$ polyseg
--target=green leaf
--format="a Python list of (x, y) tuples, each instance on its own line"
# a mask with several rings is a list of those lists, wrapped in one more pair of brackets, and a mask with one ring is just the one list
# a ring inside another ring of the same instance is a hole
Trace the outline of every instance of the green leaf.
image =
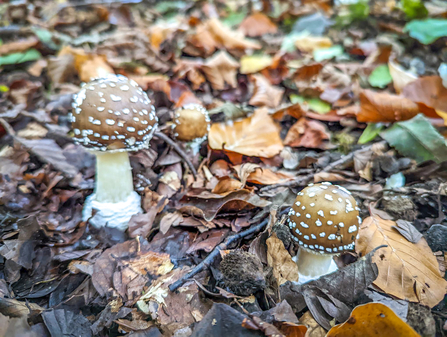
[(12, 53), (4, 56), (0, 56), (0, 66), (18, 64), (30, 61), (34, 61), (39, 59), (42, 57), (41, 56), (40, 52), (35, 49), (29, 49), (28, 51), (19, 53)]
[(351, 19), (354, 20), (363, 20), (367, 19), (370, 11), (370, 9), (369, 5), (367, 1), (359, 1), (359, 2), (349, 5), (349, 10)]
[(238, 11), (237, 11), (229, 13), (229, 15), (223, 19), (223, 23), (224, 23), (229, 26), (235, 26), (240, 24), (247, 16), (247, 10), (246, 8), (242, 8)]
[(298, 95), (292, 94), (291, 96), (290, 94), (290, 99), (293, 104), (297, 103), (304, 104), (302, 103), (307, 104), (308, 108), (320, 114), (325, 114), (331, 111), (332, 108), (331, 105), (323, 101), (318, 98), (307, 98)]
[(35, 28), (34, 26), (33, 30), (36, 35), (39, 39), (39, 40), (51, 48), (55, 50), (59, 49), (59, 47), (55, 42), (54, 44), (53, 38), (52, 40), (53, 35), (51, 32), (46, 29), (40, 28)]
[(369, 82), (371, 86), (380, 88), (384, 88), (385, 87), (392, 82), (392, 78), (389, 71), (388, 65), (384, 64), (377, 67), (373, 70), (368, 79)]
[(322, 48), (314, 50), (313, 55), (314, 61), (319, 62), (324, 60), (331, 59), (335, 57), (340, 56), (343, 54), (343, 47), (339, 45), (334, 45), (334, 46), (327, 48)]
[(402, 155), (415, 159), (418, 163), (430, 160), (440, 163), (447, 160), (447, 145), (445, 139), (437, 131), (423, 114), (419, 114), (410, 120), (396, 123), (390, 128), (380, 133), (381, 137), (385, 139), (389, 144), (397, 149)]
[(426, 17), (428, 13), (428, 11), (425, 6), (421, 1), (422, 0), (402, 0), (400, 4), (401, 7), (403, 11), (409, 19), (422, 18)]
[(447, 19), (427, 19), (423, 20), (414, 20), (406, 24), (404, 28), (404, 32), (409, 32), (409, 34), (412, 38), (416, 39), (423, 44), (430, 44), (442, 37), (447, 36)]
[(363, 132), (358, 141), (358, 144), (364, 144), (369, 142), (373, 140), (377, 137), (384, 127), (383, 123), (369, 123)]

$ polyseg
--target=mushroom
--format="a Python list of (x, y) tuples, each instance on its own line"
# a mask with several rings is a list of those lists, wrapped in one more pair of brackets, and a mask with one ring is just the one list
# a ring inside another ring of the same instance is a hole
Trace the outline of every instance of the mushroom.
[(299, 250), (296, 258), (299, 272), (299, 283), (304, 283), (334, 271), (337, 269), (332, 257), (345, 251), (353, 249), (359, 226), (362, 221), (359, 215), (359, 208), (355, 199), (347, 189), (327, 182), (316, 184), (310, 184), (299, 193), (288, 215), (288, 224), (294, 239), (299, 245)]
[(177, 109), (175, 113), (174, 123), (173, 123), (172, 127), (174, 131), (174, 135), (178, 140), (187, 142), (194, 141), (201, 142), (206, 138), (210, 128), (210, 120), (208, 112), (202, 105), (193, 103), (185, 105)]
[[(142, 212), (140, 195), (134, 191), (132, 175), (128, 152), (148, 147), (149, 143), (158, 124), (158, 119), (153, 106), (147, 95), (137, 83), (121, 75), (110, 75), (103, 78), (96, 79), (84, 85), (80, 91), (74, 97), (72, 116), (73, 140), (96, 154), (96, 173), (94, 193), (86, 199), (83, 211), (83, 221), (90, 219), (92, 225), (99, 228), (106, 226), (126, 230), (129, 219), (132, 215)], [(92, 218), (92, 209), (98, 210)]]

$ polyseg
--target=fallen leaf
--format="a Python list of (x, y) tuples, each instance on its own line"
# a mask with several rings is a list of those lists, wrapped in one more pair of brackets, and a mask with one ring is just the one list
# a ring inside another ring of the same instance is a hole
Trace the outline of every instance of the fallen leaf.
[(306, 311), (299, 319), (300, 323), (305, 324), (308, 328), (308, 330), (305, 337), (324, 337), (326, 336), (326, 332), (315, 320), (312, 315), (310, 311)]
[[(447, 90), (443, 85), (441, 77), (437, 76), (426, 76), (415, 80), (408, 84), (403, 88), (402, 95), (412, 101), (418, 104), (420, 111), (431, 118), (438, 118), (439, 115), (444, 118), (445, 123), (447, 126), (447, 119), (445, 115), (447, 112)], [(437, 115), (437, 111), (441, 112)]]
[(254, 83), (254, 89), (253, 94), (249, 102), (249, 104), (256, 106), (266, 106), (270, 108), (274, 108), (278, 107), (282, 99), (284, 92), (283, 88), (276, 87), (271, 85), (265, 77), (259, 74), (251, 75), (251, 79)]
[(171, 227), (173, 227), (177, 226), (181, 224), (183, 220), (183, 217), (181, 213), (176, 211), (176, 212), (171, 213), (167, 213), (161, 218), (160, 223), (160, 231), (162, 234), (166, 234)]
[(176, 61), (176, 65), (173, 70), (179, 78), (184, 78), (190, 81), (193, 85), (193, 89), (195, 90), (199, 89), (201, 85), (205, 82), (205, 77), (200, 71), (200, 69), (203, 65), (203, 63), (199, 61), (193, 61), (186, 59), (179, 59)]
[(290, 128), (288, 132), (284, 141), (284, 144), (293, 147), (321, 148), (324, 149), (326, 146), (324, 141), (330, 139), (330, 135), (325, 125), (319, 121), (306, 119), (307, 118), (302, 117), (294, 124)]
[(314, 51), (315, 50), (323, 48), (328, 48), (332, 46), (332, 42), (328, 37), (316, 36), (305, 35), (305, 36), (298, 37), (295, 41), (295, 46), (301, 51), (310, 53)]
[(45, 309), (34, 303), (25, 302), (14, 299), (0, 297), (0, 313), (6, 316), (13, 317), (27, 317), (32, 311), (39, 312), (43, 312)]
[(245, 163), (245, 164), (233, 166), (233, 168), (236, 172), (238, 176), (241, 180), (242, 186), (245, 186), (246, 182), (263, 185), (270, 185), (279, 183), (287, 181), (293, 179), (293, 177), (289, 175), (279, 172), (275, 172), (267, 168), (264, 168), (257, 164), (249, 163)]
[(266, 241), (267, 247), (267, 257), (268, 265), (273, 268), (273, 275), (277, 282), (278, 287), (284, 283), (288, 281), (298, 281), (298, 268), (297, 264), (293, 261), (291, 256), (287, 250), (285, 249), (283, 241), (278, 238), (274, 232)]
[(272, 59), (269, 55), (263, 55), (249, 55), (243, 56), (240, 60), (240, 73), (243, 74), (249, 74), (256, 73), (262, 70), (271, 65), (273, 60)]
[(174, 292), (169, 291), (168, 286), (190, 271), (186, 268), (178, 268), (165, 275), (160, 277), (153, 282), (137, 303), (138, 308), (143, 312), (150, 315), (157, 323), (164, 332), (173, 335), (176, 330), (185, 328), (194, 323), (200, 322), (209, 311), (210, 307), (210, 303), (201, 299), (199, 295), (198, 287), (194, 281), (189, 281), (182, 286), (178, 291)]
[(14, 40), (10, 42), (0, 45), (0, 55), (7, 55), (5, 54), (24, 52), (31, 48), (35, 47), (38, 43), (39, 42), (38, 38), (34, 36), (31, 36), (25, 39)]
[(276, 25), (264, 14), (260, 12), (255, 12), (245, 18), (242, 22), (239, 27), (240, 30), (243, 31), (246, 36), (255, 37), (259, 37), (268, 34), (275, 34), (278, 29)]
[(51, 335), (52, 336), (62, 336), (66, 335), (75, 334), (79, 336), (84, 336), (88, 337), (92, 336), (91, 325), (90, 321), (86, 317), (80, 313), (76, 313), (72, 311), (63, 309), (57, 309), (45, 311), (42, 315), (43, 320)]
[(227, 52), (223, 51), (219, 51), (210, 58), (207, 61), (201, 68), (205, 74), (205, 76), (215, 90), (221, 90), (225, 89), (225, 83), (232, 88), (236, 88), (237, 84), (236, 78), (237, 70), (239, 67), (239, 63), (232, 58)]
[(419, 162), (423, 162), (429, 160), (433, 160), (438, 163), (443, 162), (447, 160), (447, 145), (445, 140), (431, 124), (429, 120), (422, 114), (419, 114), (410, 120), (396, 123), (391, 127), (380, 133), (381, 137), (385, 139), (389, 144), (397, 149), (402, 154), (414, 159)]
[(238, 180), (228, 177), (223, 177), (223, 178), (219, 180), (215, 187), (213, 188), (212, 193), (226, 195), (230, 192), (240, 190), (246, 185), (244, 183), (244, 185)]
[(391, 228), (397, 224), (390, 220), (384, 220), (376, 216), (365, 219), (359, 230), (359, 238), (356, 242), (356, 251), (361, 254), (364, 255), (381, 245), (387, 245), (387, 247), (379, 250), (374, 257), (373, 261), (376, 263), (379, 270), (378, 278), (373, 283), (386, 293), (401, 299), (405, 299), (409, 301), (416, 302), (432, 307), (436, 305), (443, 299), (447, 289), (447, 282), (440, 275), (436, 258), (424, 239), (422, 239), (416, 244), (410, 242), (405, 239), (396, 230)]
[(358, 112), (356, 117), (359, 122), (392, 122), (411, 119), (418, 114), (419, 110), (418, 106), (409, 99), (402, 97), (386, 93), (385, 92), (379, 93), (369, 90), (362, 90), (360, 93), (360, 111)]
[(395, 222), (397, 226), (393, 226), (394, 230), (395, 229), (403, 236), (409, 241), (413, 243), (418, 243), (418, 242), (423, 236), (412, 224), (411, 222), (404, 220), (400, 219)]
[(391, 76), (393, 80), (393, 84), (395, 91), (399, 94), (400, 94), (405, 86), (410, 83), (414, 81), (418, 78), (416, 75), (411, 72), (406, 70), (401, 66), (395, 62), (394, 57), (390, 57), (388, 63), (389, 71)]
[(215, 194), (205, 191), (201, 192), (200, 194), (194, 195), (189, 194), (183, 197), (180, 201), (180, 211), (184, 212), (188, 214), (193, 214), (208, 221), (212, 221), (220, 210), (230, 211), (235, 211), (239, 212), (246, 208), (250, 209), (254, 207), (266, 207), (271, 203), (263, 199), (247, 190), (239, 190), (237, 191), (231, 192), (225, 195)]
[(129, 237), (134, 238), (141, 235), (144, 239), (148, 236), (152, 228), (153, 223), (158, 211), (156, 207), (151, 207), (147, 213), (139, 213), (132, 216), (129, 221), (128, 226)]
[(252, 116), (236, 122), (228, 123), (216, 123), (212, 124), (208, 137), (210, 149), (230, 151), (244, 155), (269, 158), (273, 157), (281, 151), (283, 147), (279, 134), (278, 129), (273, 120), (268, 114), (267, 109), (257, 109)]
[(239, 50), (254, 49), (261, 49), (259, 42), (246, 39), (243, 35), (238, 32), (232, 30), (226, 26), (216, 18), (212, 18), (205, 22), (206, 27), (213, 37), (218, 44), (224, 47), (228, 50), (239, 49)]
[(328, 332), (327, 337), (358, 337), (362, 336), (369, 337), (419, 337), (420, 335), (404, 322), (389, 308), (385, 305), (380, 303), (368, 303), (356, 307), (352, 312), (350, 318), (344, 323), (334, 327)]

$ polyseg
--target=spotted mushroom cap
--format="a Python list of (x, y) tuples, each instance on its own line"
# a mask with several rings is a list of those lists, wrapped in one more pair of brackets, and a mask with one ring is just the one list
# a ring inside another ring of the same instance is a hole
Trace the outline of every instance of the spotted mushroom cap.
[(174, 132), (174, 136), (181, 141), (191, 141), (197, 139), (206, 138), (210, 128), (210, 120), (208, 112), (204, 107), (198, 104), (188, 104), (176, 110), (175, 114), (174, 123), (172, 126)]
[(106, 77), (96, 79), (84, 85), (78, 94), (74, 95), (72, 115), (72, 126), (74, 134), (73, 138), (75, 142), (80, 144), (89, 149), (94, 150), (115, 152), (122, 151), (134, 151), (147, 147), (158, 124), (158, 120), (155, 109), (147, 95), (137, 83), (121, 75), (111, 75)]
[(329, 254), (338, 254), (343, 251), (353, 249), (355, 240), (358, 232), (358, 228), (362, 221), (359, 215), (359, 208), (355, 199), (348, 190), (340, 186), (334, 185), (328, 182), (316, 184), (311, 184), (298, 193), (296, 200), (288, 215), (288, 224), (291, 230), (294, 240), (298, 242), (300, 247), (314, 253)]

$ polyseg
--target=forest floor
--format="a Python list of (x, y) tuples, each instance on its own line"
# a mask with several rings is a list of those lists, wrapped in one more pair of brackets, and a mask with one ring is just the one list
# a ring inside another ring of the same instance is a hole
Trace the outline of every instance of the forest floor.
[[(447, 336), (446, 264), (447, 260), (447, 144), (447, 6), (443, 0), (350, 1), (311, 0), (293, 1), (265, 0), (165, 1), (21, 1), (0, 4), (0, 336), (289, 336)], [(163, 136), (153, 137), (149, 148), (129, 153), (135, 189), (141, 196), (143, 213), (132, 216), (125, 233), (108, 227), (98, 229), (82, 219), (83, 204), (95, 185), (95, 155), (73, 141), (70, 120), (73, 97), (85, 82), (108, 73), (125, 75), (143, 88), (154, 105), (159, 121), (158, 132), (174, 140), (168, 144)], [(298, 193), (310, 183), (329, 182), (349, 190), (357, 202), (362, 221), (354, 248), (334, 256), (338, 271), (299, 285), (298, 266), (294, 261), (299, 245), (288, 225), (288, 215)], [(196, 152), (191, 144), (177, 140), (171, 129), (176, 110), (190, 103), (201, 103), (209, 112), (212, 128)]]

